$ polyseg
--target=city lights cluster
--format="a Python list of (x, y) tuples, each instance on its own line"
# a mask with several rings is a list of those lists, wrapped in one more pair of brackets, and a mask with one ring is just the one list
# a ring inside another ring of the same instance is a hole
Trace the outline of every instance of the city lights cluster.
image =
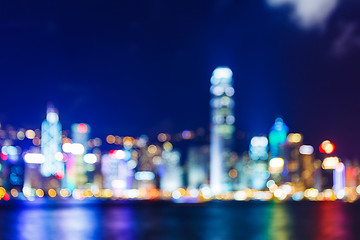
[(221, 67), (215, 69), (211, 78), (211, 115), (209, 134), (202, 127), (195, 131), (185, 130), (177, 134), (159, 133), (152, 141), (146, 134), (136, 137), (111, 134), (103, 138), (91, 138), (91, 126), (85, 123), (74, 123), (69, 131), (62, 129), (57, 109), (52, 106), (48, 107), (46, 117), (41, 125), (41, 129), (15, 129), (11, 127), (0, 128), (0, 201), (8, 201), (13, 199), (34, 201), (41, 199), (74, 199), (78, 200), (93, 199), (130, 199), (147, 200), (160, 199), (181, 202), (199, 202), (213, 200), (234, 200), (238, 201), (257, 200), (265, 201), (269, 200), (284, 201), (290, 200), (331, 201), (339, 199), (350, 202), (358, 200), (360, 192), (360, 166), (355, 162), (345, 161), (335, 154), (335, 144), (328, 139), (319, 144), (319, 148), (304, 143), (303, 135), (299, 133), (289, 133), (289, 129), (282, 118), (277, 118), (267, 135), (253, 136), (249, 141), (248, 151), (242, 152), (234, 150), (235, 120), (234, 114), (235, 108), (233, 81), (233, 73), (229, 68)]
[[(268, 200), (275, 199), (279, 201), (293, 200), (330, 201), (341, 199), (352, 202), (359, 197), (360, 187), (357, 183), (356, 175), (352, 186), (345, 186), (345, 174), (346, 166), (338, 157), (334, 156), (335, 145), (327, 139), (319, 145), (319, 152), (324, 156), (323, 160), (315, 160), (314, 155), (315, 151), (313, 146), (302, 144), (303, 136), (298, 133), (286, 134), (285, 142), (280, 144), (279, 150), (289, 148), (299, 154), (299, 162), (301, 157), (312, 157), (310, 171), (314, 172), (317, 164), (317, 170), (330, 172), (333, 187), (319, 189), (313, 186), (306, 186), (302, 181), (294, 182), (285, 180), (284, 172), (289, 172), (289, 160), (280, 154), (276, 157), (272, 157), (269, 149), (270, 141), (266, 136), (256, 136), (251, 139), (248, 153), (237, 157), (237, 161), (247, 165), (249, 172), (244, 172), (245, 166), (237, 167), (233, 166), (228, 169), (228, 178), (236, 181), (248, 175), (247, 187), (236, 183), (226, 191), (214, 194), (208, 182), (209, 176), (205, 176), (199, 183), (198, 187), (185, 186), (181, 178), (190, 172), (196, 170), (196, 166), (187, 165), (180, 166), (180, 153), (171, 142), (175, 137), (165, 133), (158, 134), (155, 142), (151, 144), (145, 135), (137, 138), (108, 135), (105, 141), (108, 146), (117, 145), (117, 149), (102, 152), (99, 147), (104, 143), (100, 138), (86, 139), (87, 146), (75, 142), (61, 131), (62, 138), (60, 151), (54, 153), (54, 160), (64, 164), (64, 170), (56, 170), (52, 176), (46, 177), (41, 174), (40, 168), (45, 163), (46, 159), (40, 148), (32, 141), (29, 150), (21, 151), (22, 147), (8, 145), (16, 139), (3, 139), (3, 145), (1, 149), (1, 165), (2, 173), (1, 178), (3, 185), (0, 189), (0, 198), (4, 201), (15, 199), (32, 201), (43, 198), (84, 200), (85, 199), (162, 199), (183, 202), (198, 202), (212, 200), (235, 200), (239, 201), (256, 200)], [(68, 170), (72, 167), (69, 161), (80, 157), (81, 167), (86, 170), (82, 173), (88, 177), (88, 173), (98, 174), (103, 179), (99, 183), (94, 179), (84, 181), (83, 186), (66, 187)], [(18, 168), (23, 165), (24, 172), (22, 184), (11, 184), (13, 174), (5, 175), (4, 168)], [(19, 130), (15, 135), (18, 143), (26, 139), (34, 140), (41, 131), (37, 130)], [(196, 131), (186, 130), (176, 136), (189, 142), (197, 136)], [(125, 178), (119, 177), (119, 162), (124, 162), (123, 166), (127, 171), (132, 170), (132, 174), (124, 173), (133, 183), (128, 185)], [(255, 171), (251, 171), (252, 166), (266, 163), (261, 176)], [(174, 173), (164, 182), (161, 178), (166, 179), (166, 175), (161, 172), (161, 168), (169, 171), (174, 168)], [(77, 124), (78, 133), (85, 134), (88, 130), (86, 125)], [(110, 167), (115, 166), (115, 172), (105, 172), (107, 163)], [(147, 162), (149, 169), (140, 169), (141, 162)], [(31, 186), (32, 182), (37, 177), (39, 181), (39, 187)], [(58, 181), (58, 188), (49, 187), (54, 181)], [(110, 183), (105, 187), (103, 181), (110, 177)], [(355, 167), (349, 166), (348, 171), (356, 173)], [(171, 153), (176, 153), (174, 158), (166, 156)], [(180, 180), (174, 182), (176, 175), (180, 176)], [(139, 182), (136, 188), (132, 186), (135, 181)], [(160, 184), (156, 183), (155, 178), (160, 178)], [(253, 185), (252, 177), (257, 178)], [(6, 189), (6, 180), (10, 181)], [(204, 164), (200, 169), (207, 168)], [(190, 177), (188, 182), (193, 182)], [(311, 175), (307, 178), (315, 178)], [(38, 135), (40, 142), (42, 138)], [(10, 135), (8, 131), (6, 137)]]

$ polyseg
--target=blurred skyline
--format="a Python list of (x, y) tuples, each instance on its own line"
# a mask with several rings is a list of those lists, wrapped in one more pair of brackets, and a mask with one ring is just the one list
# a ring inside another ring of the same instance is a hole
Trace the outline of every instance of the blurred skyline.
[(360, 45), (360, 3), (354, 0), (331, 1), (332, 7), (325, 9), (319, 0), (318, 9), (299, 4), (299, 0), (235, 1), (185, 1), (174, 3), (163, 1), (109, 1), (103, 4), (97, 1), (65, 2), (56, 0), (32, 2), (22, 1), (0, 2), (0, 71), (2, 103), (0, 107), (0, 122), (18, 127), (38, 128), (45, 115), (46, 104), (51, 100), (59, 110), (60, 120), (67, 130), (73, 122), (86, 122), (92, 126), (94, 136), (103, 136), (114, 133), (124, 135), (154, 134), (160, 132), (178, 132), (184, 129), (208, 128), (209, 122), (210, 79), (213, 69), (222, 65), (230, 67), (234, 74), (236, 128), (249, 137), (260, 134), (267, 134), (276, 117), (281, 116), (292, 132), (304, 133), (305, 142), (317, 146), (325, 139), (330, 139), (337, 146), (337, 152), (345, 157), (357, 157), (360, 131), (360, 96), (358, 92)]

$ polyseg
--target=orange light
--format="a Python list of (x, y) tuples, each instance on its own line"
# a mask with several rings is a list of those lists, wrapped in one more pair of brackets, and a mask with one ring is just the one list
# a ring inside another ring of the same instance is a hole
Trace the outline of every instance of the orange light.
[(236, 178), (238, 174), (238, 173), (235, 169), (231, 169), (228, 174), (230, 174), (228, 175), (232, 178)]
[(49, 189), (48, 191), (48, 195), (53, 198), (56, 197), (56, 191), (53, 189)]
[(108, 135), (106, 138), (107, 143), (112, 144), (114, 144), (116, 139), (115, 138), (113, 135)]

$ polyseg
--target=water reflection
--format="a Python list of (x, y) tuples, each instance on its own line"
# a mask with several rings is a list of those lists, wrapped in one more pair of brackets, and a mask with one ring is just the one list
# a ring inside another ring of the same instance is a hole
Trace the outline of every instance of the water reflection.
[(140, 231), (136, 228), (137, 224), (134, 218), (135, 211), (132, 205), (126, 206), (117, 206), (107, 207), (103, 210), (102, 214), (98, 217), (101, 222), (101, 226), (97, 227), (101, 227), (102, 235), (103, 239), (111, 239), (115, 240), (119, 239), (124, 240), (128, 240), (139, 239), (139, 235)]
[(319, 205), (318, 210), (316, 215), (318, 222), (318, 228), (316, 232), (316, 240), (327, 239), (354, 239), (350, 234), (350, 225), (348, 217), (346, 213), (346, 208), (345, 210), (346, 203), (338, 202), (324, 202), (323, 204)]
[(2, 209), (0, 219), (1, 239), (64, 239), (68, 240), (87, 239), (96, 239), (100, 233), (98, 225), (99, 217), (99, 210), (95, 208), (88, 208), (85, 206), (58, 207), (50, 206), (25, 206), (22, 205), (8, 209)]
[(167, 239), (171, 240), (182, 239), (210, 240), (231, 239), (252, 239), (256, 240), (269, 239), (352, 239), (359, 234), (358, 221), (358, 208), (356, 204), (347, 205), (341, 202), (325, 202), (319, 203), (309, 202), (287, 203), (261, 202), (211, 202), (198, 205), (191, 205), (153, 202), (137, 203), (106, 204), (102, 203), (96, 204), (53, 204), (30, 205), (22, 203), (10, 206), (0, 206), (0, 239), (62, 239), (66, 240), (93, 239), (119, 239), (124, 240), (147, 239)]
[(278, 204), (273, 204), (273, 205), (270, 209), (270, 214), (268, 228), (269, 239), (283, 240), (290, 239), (294, 239), (293, 233), (291, 231), (293, 228), (293, 222), (286, 205), (285, 204), (277, 203)]

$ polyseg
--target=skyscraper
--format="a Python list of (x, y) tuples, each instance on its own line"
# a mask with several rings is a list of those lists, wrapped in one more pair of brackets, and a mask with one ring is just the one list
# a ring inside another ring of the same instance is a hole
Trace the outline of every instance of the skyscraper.
[(208, 184), (209, 176), (209, 147), (210, 146), (207, 145), (203, 146), (194, 146), (190, 147), (188, 151), (186, 164), (187, 172), (187, 179), (189, 189), (194, 188), (198, 188), (202, 185), (204, 184)]
[(269, 133), (270, 158), (269, 163), (269, 170), (271, 177), (275, 182), (279, 183), (284, 181), (287, 174), (287, 170), (288, 160), (285, 155), (285, 144), (287, 139), (287, 135), (289, 131), (289, 129), (284, 122), (282, 118), (277, 118)]
[(64, 176), (64, 162), (56, 159), (56, 154), (61, 151), (62, 127), (59, 121), (59, 117), (56, 109), (52, 106), (48, 106), (47, 111), (46, 119), (42, 122), (41, 131), (41, 152), (45, 158), (45, 162), (41, 164), (41, 174), (46, 177), (53, 176)]
[(75, 180), (75, 187), (80, 188), (85, 187), (85, 185), (89, 180), (87, 174), (88, 169), (89, 165), (83, 159), (88, 150), (88, 143), (90, 136), (91, 129), (89, 125), (84, 123), (75, 123), (77, 124), (72, 124), (71, 128), (72, 136), (72, 141), (73, 150), (78, 147), (78, 151), (73, 151), (72, 153), (74, 156), (74, 176), (68, 176)]
[(173, 150), (169, 150), (171, 151), (164, 150), (162, 153), (162, 158), (164, 162), (163, 166), (165, 171), (163, 173), (160, 177), (160, 186), (161, 190), (168, 192), (172, 192), (178, 189), (179, 188), (183, 187), (183, 183), (182, 178), (183, 174), (182, 169), (180, 165), (180, 159), (181, 155), (179, 151)]
[(233, 101), (234, 89), (232, 86), (233, 82), (232, 78), (233, 74), (231, 70), (227, 67), (218, 67), (213, 72), (211, 79), (211, 86), (210, 91), (212, 96), (210, 101), (211, 109), (211, 128), (210, 151), (210, 185), (213, 196), (214, 195), (220, 194), (226, 191), (230, 188), (227, 183), (227, 163), (230, 157), (233, 139), (233, 134), (235, 129), (234, 125), (235, 119), (233, 111), (234, 107), (234, 99)]
[(268, 139), (264, 136), (256, 136), (251, 139), (249, 150), (249, 155), (251, 160), (250, 165), (250, 187), (257, 190), (261, 190), (265, 188), (267, 179), (269, 176), (269, 172), (267, 171), (268, 149)]
[(277, 118), (275, 121), (275, 122), (270, 131), (269, 136), (270, 153), (271, 157), (279, 157), (280, 153), (280, 145), (285, 143), (287, 138), (287, 135), (289, 130), (285, 123), (284, 123), (282, 118)]

